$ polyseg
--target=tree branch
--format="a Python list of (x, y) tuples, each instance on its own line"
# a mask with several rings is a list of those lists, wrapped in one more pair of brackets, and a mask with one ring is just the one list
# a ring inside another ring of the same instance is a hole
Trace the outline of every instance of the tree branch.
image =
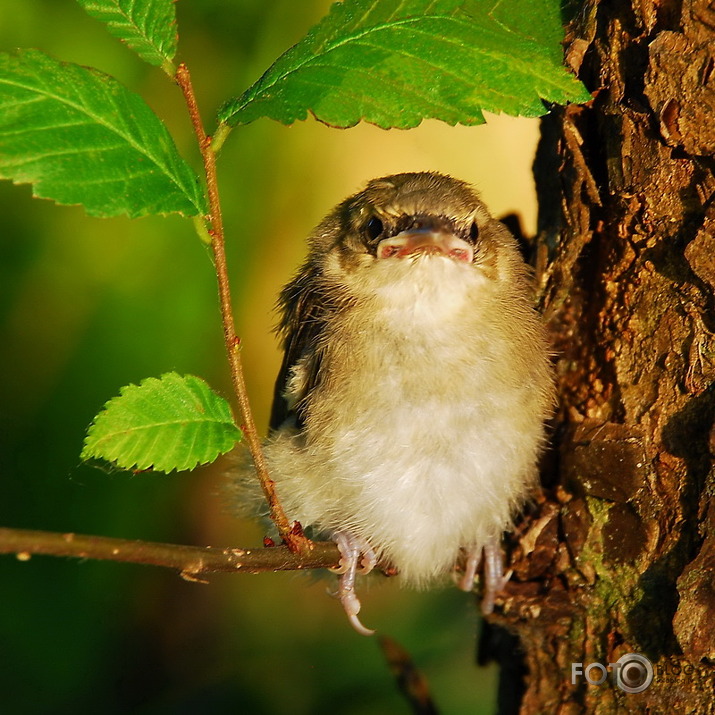
[(200, 580), (201, 576), (212, 573), (227, 572), (261, 573), (271, 571), (312, 569), (337, 567), (340, 557), (337, 546), (332, 542), (312, 542), (312, 549), (293, 553), (287, 546), (251, 549), (204, 547), (189, 546), (77, 534), (5, 528), (0, 528), (0, 553), (15, 553), (19, 560), (28, 560), (33, 555), (47, 555), (124, 562), (165, 567), (177, 570), (186, 580)]
[(378, 641), (388, 666), (396, 682), (397, 687), (405, 698), (413, 713), (420, 715), (438, 715), (438, 710), (431, 696), (429, 686), (425, 677), (417, 668), (409, 652), (396, 641), (384, 635), (379, 637)]
[(252, 456), (258, 478), (269, 507), (270, 516), (277, 528), (281, 537), (292, 552), (311, 549), (311, 542), (303, 535), (298, 523), (290, 524), (279, 501), (273, 480), (270, 478), (250, 406), (240, 356), (240, 342), (235, 329), (225, 249), (224, 234), (216, 170), (216, 155), (211, 146), (211, 139), (204, 131), (188, 68), (183, 62), (177, 69), (176, 80), (182, 90), (203, 158), (210, 208), (211, 242), (217, 278), (224, 336), (229, 362), (234, 390), (242, 417), (242, 429)]

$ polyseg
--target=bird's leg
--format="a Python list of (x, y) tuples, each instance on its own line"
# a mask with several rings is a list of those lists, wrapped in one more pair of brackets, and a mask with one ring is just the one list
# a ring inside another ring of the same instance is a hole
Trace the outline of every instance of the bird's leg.
[(481, 608), (483, 614), (487, 615), (493, 612), (496, 594), (502, 590), (512, 575), (512, 571), (504, 572), (504, 564), (501, 546), (497, 540), (492, 540), (482, 547), (472, 547), (467, 553), (464, 573), (458, 582), (458, 587), (467, 592), (472, 590), (477, 569), (483, 559), (483, 594)]
[(375, 553), (365, 541), (345, 532), (336, 532), (333, 537), (341, 553), (340, 566), (332, 570), (339, 575), (337, 594), (353, 628), (359, 633), (366, 636), (373, 635), (375, 631), (364, 627), (357, 616), (362, 606), (355, 592), (355, 580), (357, 573), (366, 574), (370, 572), (376, 564), (377, 560)]
[(493, 612), (496, 594), (503, 589), (513, 573), (512, 570), (504, 572), (504, 558), (501, 545), (498, 541), (494, 540), (486, 544), (483, 549), (484, 553), (484, 589), (481, 607), (483, 615), (487, 615)]
[(482, 547), (473, 547), (466, 552), (466, 559), (463, 574), (457, 579), (457, 587), (466, 592), (470, 592), (473, 588), (477, 570), (482, 558)]

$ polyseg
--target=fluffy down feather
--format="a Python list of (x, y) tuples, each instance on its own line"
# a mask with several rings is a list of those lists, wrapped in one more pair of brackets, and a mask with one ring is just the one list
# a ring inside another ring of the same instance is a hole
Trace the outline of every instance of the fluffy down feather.
[[(498, 540), (534, 484), (536, 463), (544, 440), (544, 422), (553, 404), (553, 385), (544, 330), (531, 302), (527, 273), (514, 239), (487, 211), (469, 185), (436, 173), (394, 175), (370, 182), (364, 191), (340, 204), (314, 232), (307, 261), (282, 295), (285, 360), (277, 383), (271, 433), (264, 447), (270, 472), (288, 517), (328, 535), (344, 532), (371, 546), (378, 556), (396, 566), (405, 584), (424, 586), (452, 570), (461, 548), (473, 551)], [(430, 224), (470, 243), (475, 253), (473, 262), (456, 261), (443, 253), (419, 251), (405, 258), (377, 258), (376, 245), (381, 238)]]

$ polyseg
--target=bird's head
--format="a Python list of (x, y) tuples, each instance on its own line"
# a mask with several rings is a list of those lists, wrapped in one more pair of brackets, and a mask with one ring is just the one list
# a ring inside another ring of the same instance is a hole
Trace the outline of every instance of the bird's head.
[(425, 172), (392, 175), (370, 181), (363, 190), (338, 205), (319, 226), (310, 240), (313, 266), (320, 262), (328, 274), (351, 274), (373, 265), (385, 262), (396, 267), (398, 264), (428, 257), (441, 257), (457, 264), (473, 266), (488, 278), (498, 279), (501, 273), (520, 273), (521, 260), (514, 239), (500, 223), (494, 220), (473, 189), (466, 183), (442, 174)]
[(342, 225), (342, 247), (344, 251), (367, 255), (377, 260), (410, 258), (422, 255), (440, 255), (456, 261), (469, 263), (473, 261), (481, 224), (491, 218), (468, 185), (449, 177), (432, 173), (417, 173), (391, 176), (371, 181), (363, 191), (341, 204), (336, 213)]

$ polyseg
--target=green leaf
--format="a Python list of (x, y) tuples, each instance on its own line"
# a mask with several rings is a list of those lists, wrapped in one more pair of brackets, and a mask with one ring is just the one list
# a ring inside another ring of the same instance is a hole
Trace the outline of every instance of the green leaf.
[(242, 97), (230, 100), (219, 112), (219, 120), (232, 126), (266, 116), (287, 124), (306, 118), (309, 111), (323, 123), (344, 128), (364, 120), (384, 128), (417, 126), (424, 118), (436, 118), (451, 124), (478, 124), (484, 122), (482, 111), (537, 117), (546, 111), (541, 99), (551, 102), (586, 101), (590, 97), (581, 83), (563, 67), (560, 42), (563, 37), (558, 0), (353, 0), (333, 4), (330, 14), (314, 27), (303, 40), (284, 53)]
[(212, 462), (220, 455), (230, 450), (241, 438), (241, 432), (234, 423), (228, 403), (213, 392), (203, 380), (194, 376), (181, 376), (172, 372), (157, 378), (147, 378), (138, 385), (131, 385), (121, 388), (119, 397), (112, 398), (97, 416), (89, 429), (81, 455), (82, 459), (100, 458), (112, 462), (125, 469), (152, 469), (163, 472), (191, 469), (200, 464)]
[(107, 24), (108, 31), (126, 44), (148, 63), (158, 66), (164, 66), (170, 72), (171, 63), (176, 53), (177, 43), (176, 20), (174, 0), (77, 0), (89, 15)]
[(35, 50), (23, 50), (14, 55), (0, 53), (0, 178), (12, 179), (16, 183), (33, 183), (34, 196), (51, 199), (61, 204), (82, 204), (90, 215), (102, 217), (126, 214), (132, 217), (176, 212), (189, 216), (207, 213), (205, 198), (193, 171), (178, 153), (169, 132), (140, 96), (129, 91), (113, 78), (92, 69), (57, 61)]

